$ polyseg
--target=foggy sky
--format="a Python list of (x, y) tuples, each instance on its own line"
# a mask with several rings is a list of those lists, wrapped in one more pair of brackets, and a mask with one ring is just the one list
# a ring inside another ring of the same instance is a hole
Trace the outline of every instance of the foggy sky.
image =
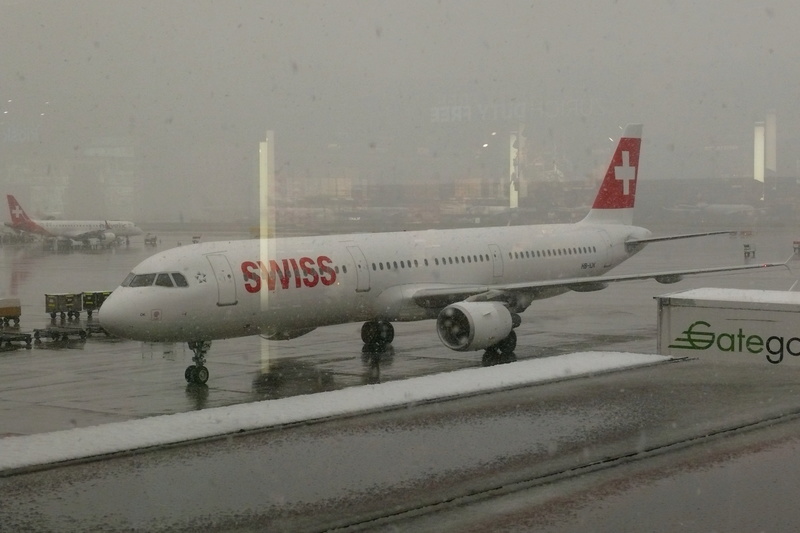
[[(370, 1), (292, 2), (179, 0), (161, 2), (90, 0), (1, 0), (0, 102), (7, 106), (0, 128), (4, 151), (14, 149), (12, 132), (38, 127), (36, 158), (56, 161), (102, 137), (132, 137), (139, 151), (148, 216), (156, 217), (191, 194), (236, 206), (246, 204), (250, 181), (255, 180), (257, 146), (268, 128), (276, 132), (276, 169), (303, 174), (305, 162), (334, 141), (345, 146), (347, 158), (372, 162), (369, 172), (381, 179), (426, 179), (417, 159), (418, 149), (435, 138), (445, 148), (438, 157), (469, 158), (472, 148), (460, 137), (447, 141), (454, 130), (497, 126), (478, 111), (523, 105), (526, 130), (531, 136), (551, 140), (574, 161), (579, 175), (591, 172), (589, 152), (604, 145), (627, 122), (646, 123), (642, 172), (655, 177), (686, 176), (703, 146), (725, 144), (752, 145), (752, 124), (774, 108), (778, 117), (778, 174), (796, 175), (798, 164), (800, 69), (795, 58), (800, 47), (800, 11), (792, 1), (739, 1), (701, 2), (678, 1), (556, 2)], [(436, 121), (434, 108), (465, 104), (473, 111), (464, 125)]]

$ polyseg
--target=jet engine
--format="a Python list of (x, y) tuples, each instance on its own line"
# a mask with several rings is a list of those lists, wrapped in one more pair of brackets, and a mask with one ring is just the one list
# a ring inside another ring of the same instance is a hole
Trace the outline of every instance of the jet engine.
[(110, 242), (108, 241), (113, 241), (116, 237), (116, 236), (113, 232), (107, 231), (100, 234), (100, 240), (103, 241)]
[(506, 306), (498, 302), (460, 302), (451, 305), (442, 310), (437, 319), (437, 329), (440, 339), (445, 346), (455, 351), (479, 350), (488, 348), (497, 344), (509, 336), (515, 324), (511, 313)]

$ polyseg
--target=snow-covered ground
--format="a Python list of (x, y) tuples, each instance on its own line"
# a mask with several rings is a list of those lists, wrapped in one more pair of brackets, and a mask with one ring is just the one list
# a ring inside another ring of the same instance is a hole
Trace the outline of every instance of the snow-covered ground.
[(198, 439), (275, 426), (397, 407), (412, 403), (427, 401), (597, 373), (667, 361), (669, 357), (652, 354), (597, 352), (581, 352), (484, 368), (474, 368), (334, 391), (195, 411), (61, 431), (0, 439), (0, 471), (22, 468)]

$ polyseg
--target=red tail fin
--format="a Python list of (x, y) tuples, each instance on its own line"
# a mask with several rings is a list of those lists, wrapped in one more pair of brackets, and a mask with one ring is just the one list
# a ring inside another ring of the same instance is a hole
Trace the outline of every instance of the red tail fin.
[(29, 217), (14, 196), (9, 194), (7, 197), (11, 219), (11, 227), (17, 230), (25, 231), (49, 236), (50, 232), (43, 228)]
[(625, 129), (610, 163), (591, 210), (584, 221), (610, 223), (631, 224), (637, 183), (642, 130), (642, 124), (628, 124)]
[(9, 194), (7, 198), (12, 224), (15, 225), (23, 224), (26, 222), (31, 220), (27, 215), (24, 210), (14, 196)]

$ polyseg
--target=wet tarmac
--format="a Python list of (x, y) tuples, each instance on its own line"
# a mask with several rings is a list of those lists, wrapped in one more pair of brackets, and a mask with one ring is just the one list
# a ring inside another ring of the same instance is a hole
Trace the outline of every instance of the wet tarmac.
[[(187, 530), (318, 530), (351, 524), (378, 529), (410, 528), (460, 531), (529, 530), (531, 517), (546, 518), (532, 529), (585, 530), (586, 523), (601, 531), (630, 529), (631, 516), (650, 516), (640, 509), (659, 508), (663, 532), (677, 529), (682, 501), (674, 495), (700, 487), (724, 500), (721, 486), (692, 478), (699, 471), (725, 476), (722, 460), (756, 451), (751, 463), (790, 457), (793, 444), (775, 428), (789, 428), (800, 409), (800, 365), (725, 364), (694, 360), (347, 419), (241, 436), (0, 479), (0, 525), (18, 530)], [(208, 387), (187, 387), (182, 376), (191, 354), (181, 346), (169, 352), (95, 334), (84, 340), (52, 341), (0, 350), (0, 434), (28, 434), (393, 380), (481, 365), (480, 353), (454, 353), (440, 345), (431, 321), (398, 325), (393, 349), (383, 354), (362, 354), (357, 324), (325, 328), (289, 342), (268, 342), (256, 337), (214, 342), (207, 362), (212, 375)], [(649, 282), (619, 284), (597, 293), (568, 295), (535, 303), (522, 317), (516, 358), (544, 357), (586, 349), (654, 353), (656, 348), (656, 295), (694, 287), (711, 286), (787, 290), (798, 278), (786, 269), (694, 278), (668, 287)], [(135, 242), (129, 248), (103, 253), (52, 254), (33, 248), (0, 248), (1, 291), (23, 299), (22, 331), (47, 326), (51, 318), (44, 313), (44, 293), (112, 289), (138, 261), (154, 252)], [(652, 245), (616, 271), (633, 272), (743, 263), (743, 243), (756, 247), (758, 261), (785, 260), (792, 252), (793, 233), (764, 231), (746, 239), (726, 237)], [(798, 488), (788, 476), (775, 481), (786, 489), (774, 498), (787, 500)], [(772, 429), (745, 432), (766, 420), (776, 422)], [(759, 513), (737, 501), (731, 512)], [(685, 449), (698, 455), (687, 458), (670, 455)], [(721, 441), (740, 452), (715, 450)], [(670, 498), (662, 494), (664, 482), (673, 486)], [(755, 438), (736, 449), (734, 439)], [(771, 467), (770, 476), (792, 471)], [(612, 516), (607, 511), (613, 504), (621, 514)], [(686, 447), (706, 439), (709, 445)]]

